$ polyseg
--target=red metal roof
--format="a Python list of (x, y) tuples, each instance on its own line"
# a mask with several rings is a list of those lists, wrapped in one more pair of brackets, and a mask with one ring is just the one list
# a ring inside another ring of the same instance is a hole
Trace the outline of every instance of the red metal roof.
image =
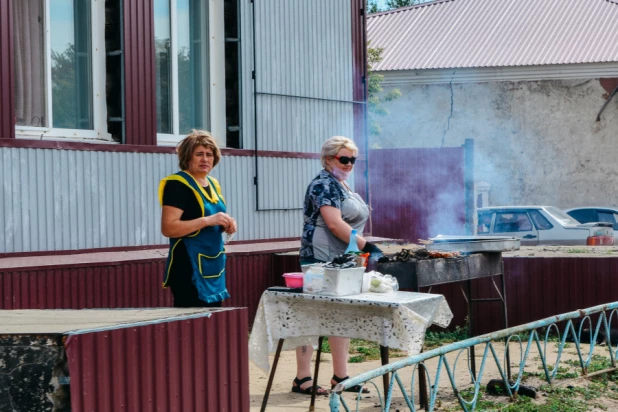
[(376, 71), (517, 66), (584, 63), (618, 62), (618, 3), (606, 0), (444, 0), (431, 2), (368, 16), (368, 38), (371, 46), (384, 48), (383, 60), (372, 68)]

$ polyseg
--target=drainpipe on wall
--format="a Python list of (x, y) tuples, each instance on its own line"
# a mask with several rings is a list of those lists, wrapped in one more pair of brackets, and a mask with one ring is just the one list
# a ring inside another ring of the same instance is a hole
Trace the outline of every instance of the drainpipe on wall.
[(473, 139), (466, 139), (463, 146), (464, 150), (464, 193), (465, 215), (465, 224), (464, 226), (466, 235), (474, 235), (474, 217), (475, 213), (474, 190), (474, 143)]

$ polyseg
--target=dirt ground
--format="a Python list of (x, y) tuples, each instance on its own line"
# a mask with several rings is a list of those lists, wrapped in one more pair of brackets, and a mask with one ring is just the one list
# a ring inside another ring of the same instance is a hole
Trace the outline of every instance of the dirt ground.
[[(266, 410), (274, 412), (309, 411), (310, 396), (292, 393), (291, 388), (295, 373), (295, 359), (293, 351), (285, 351), (281, 356)], [(268, 377), (258, 368), (250, 362), (250, 387), (251, 411), (259, 411), (267, 384)], [(437, 395), (441, 405), (437, 410), (447, 410), (458, 405), (445, 369), (443, 367), (439, 383), (440, 391)], [(455, 377), (459, 390), (470, 386), (470, 376), (467, 370), (467, 355), (462, 353), (456, 367)], [(360, 411), (380, 411), (378, 398), (374, 385), (369, 385), (371, 393), (363, 396), (359, 407)], [(330, 354), (323, 354), (320, 365), (319, 384), (328, 389), (332, 371)], [(380, 360), (349, 364), (350, 377), (380, 367)], [(531, 349), (525, 371), (538, 373), (542, 371), (539, 353), (535, 345)], [(485, 384), (491, 379), (500, 377), (496, 363), (490, 353), (481, 380)], [(607, 398), (595, 399), (596, 406), (590, 411), (618, 411), (618, 401)], [(578, 360), (576, 348), (571, 344), (564, 352), (559, 366), (574, 371), (578, 370), (568, 364), (564, 360)], [(510, 343), (512, 371), (514, 378), (519, 370), (516, 366), (519, 362), (521, 352), (518, 344)], [(400, 391), (396, 388), (391, 411), (401, 411), (408, 410)], [(586, 386), (589, 380), (582, 378), (558, 380), (555, 385)], [(400, 375), (409, 394), (413, 369), (409, 367), (400, 371)], [(316, 404), (316, 411), (329, 411), (329, 397), (318, 397)], [(555, 344), (549, 343), (548, 348), (548, 364), (553, 364), (558, 356)], [(526, 385), (537, 388), (547, 383), (536, 377), (531, 377), (524, 381)], [(435, 373), (438, 359), (434, 358), (426, 362), (431, 378), (435, 380)], [(351, 410), (355, 410), (354, 394), (348, 393), (343, 396)], [(477, 370), (480, 368), (484, 346), (476, 347), (476, 356)], [(504, 344), (494, 343), (497, 355), (502, 362), (504, 354)], [(606, 347), (596, 347), (594, 353), (603, 356), (609, 356)], [(493, 402), (502, 402), (507, 405), (508, 397), (492, 397)], [(458, 353), (446, 355), (452, 367)], [(539, 392), (534, 402), (538, 404), (544, 401), (543, 393)], [(373, 381), (382, 388), (382, 378)], [(582, 350), (588, 351), (587, 345), (582, 345)], [(401, 359), (395, 357), (391, 362)], [(418, 400), (417, 388), (415, 395)], [(270, 360), (272, 365), (273, 355)]]

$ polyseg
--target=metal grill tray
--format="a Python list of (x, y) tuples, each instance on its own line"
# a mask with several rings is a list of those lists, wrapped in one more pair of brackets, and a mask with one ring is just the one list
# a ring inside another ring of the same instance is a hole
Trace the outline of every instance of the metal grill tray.
[(505, 251), (520, 250), (521, 242), (520, 238), (510, 237), (488, 236), (458, 236), (438, 235), (437, 237), (430, 239), (434, 242), (425, 246), (427, 250), (454, 251), (459, 251), (463, 253), (494, 252), (501, 252)]
[(378, 263), (376, 270), (381, 273), (391, 275), (397, 278), (400, 288), (406, 288), (416, 290), (420, 287), (429, 286), (498, 275), (502, 273), (502, 257), (500, 252), (495, 253), (477, 253), (454, 258), (448, 258), (426, 259), (422, 260), (412, 259), (406, 262), (388, 262)]

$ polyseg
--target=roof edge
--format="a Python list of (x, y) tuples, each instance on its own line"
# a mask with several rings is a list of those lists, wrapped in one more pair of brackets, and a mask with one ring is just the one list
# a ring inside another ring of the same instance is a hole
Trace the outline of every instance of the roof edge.
[[(455, 0), (434, 0), (420, 3), (413, 5), (390, 10), (388, 10), (376, 13), (368, 14), (367, 17), (369, 19), (375, 17), (379, 17), (384, 15), (393, 14), (409, 10), (440, 4), (442, 3), (455, 2)], [(603, 0), (606, 2), (618, 5), (618, 0)]]
[(574, 79), (618, 77), (618, 62), (606, 62), (604, 63), (575, 63), (556, 65), (538, 65), (497, 67), (453, 69), (436, 69), (375, 71), (384, 75), (383, 86), (400, 86), (406, 84), (423, 84), (474, 83), (516, 81), (567, 80)]

